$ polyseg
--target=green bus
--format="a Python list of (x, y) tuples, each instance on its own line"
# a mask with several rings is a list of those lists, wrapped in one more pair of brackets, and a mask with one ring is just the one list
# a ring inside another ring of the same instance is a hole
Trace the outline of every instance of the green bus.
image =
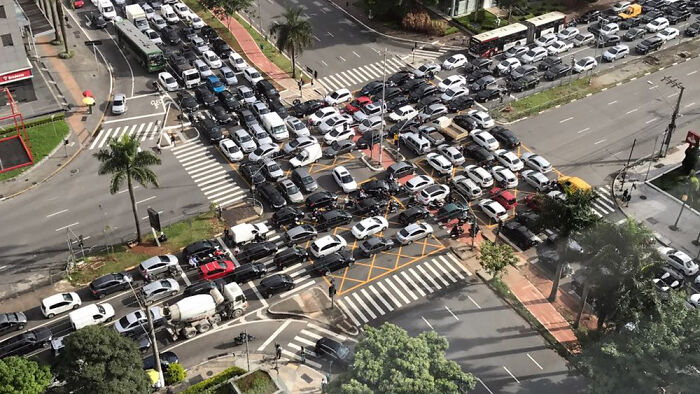
[(132, 55), (138, 62), (142, 66), (150, 72), (157, 72), (165, 69), (165, 60), (163, 51), (146, 36), (134, 25), (125, 18), (115, 23), (118, 41), (120, 46)]

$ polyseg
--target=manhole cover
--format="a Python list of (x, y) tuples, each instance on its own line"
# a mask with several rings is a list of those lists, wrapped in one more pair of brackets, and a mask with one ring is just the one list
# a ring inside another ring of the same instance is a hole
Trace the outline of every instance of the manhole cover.
[(644, 195), (640, 195), (639, 197), (641, 200), (645, 200), (648, 198)]
[(652, 217), (650, 217), (645, 220), (652, 224), (657, 224), (658, 222), (659, 221)]
[(653, 166), (656, 168), (660, 168), (664, 166), (664, 164), (660, 163), (658, 163)]
[(79, 169), (74, 169), (70, 171), (72, 173), (70, 174), (75, 174), (79, 173)]
[(310, 383), (314, 380), (307, 374), (305, 373), (301, 375), (301, 377), (306, 383)]

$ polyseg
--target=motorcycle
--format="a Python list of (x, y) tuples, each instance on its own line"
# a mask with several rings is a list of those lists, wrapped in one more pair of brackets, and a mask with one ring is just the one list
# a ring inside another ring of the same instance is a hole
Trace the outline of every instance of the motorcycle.
[(450, 232), (450, 237), (454, 239), (454, 238), (458, 238), (460, 236), (464, 233), (464, 231), (463, 227), (459, 226), (454, 226)]
[(429, 209), (439, 209), (443, 207), (445, 203), (443, 200), (436, 200), (429, 203), (428, 206)]
[(240, 333), (238, 337), (234, 338), (234, 346), (236, 346), (255, 340), (255, 338), (252, 334), (247, 334), (243, 332), (244, 333)]
[(396, 200), (391, 200), (389, 204), (389, 211), (390, 213), (394, 213), (397, 211), (398, 211), (400, 205), (399, 204)]

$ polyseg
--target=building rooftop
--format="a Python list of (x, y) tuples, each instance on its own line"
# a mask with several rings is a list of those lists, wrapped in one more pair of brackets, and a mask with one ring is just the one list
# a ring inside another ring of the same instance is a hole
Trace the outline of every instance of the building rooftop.
[(23, 40), (18, 20), (16, 16), (16, 6), (14, 0), (0, 0), (0, 59), (3, 59), (0, 63), (0, 75), (22, 70), (32, 67), (28, 59)]

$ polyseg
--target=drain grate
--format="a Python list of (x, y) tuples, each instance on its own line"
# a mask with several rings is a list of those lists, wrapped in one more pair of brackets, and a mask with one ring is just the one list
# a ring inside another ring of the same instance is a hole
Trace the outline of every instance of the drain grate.
[(645, 220), (653, 225), (657, 224), (658, 222), (659, 221), (652, 217), (650, 217)]

